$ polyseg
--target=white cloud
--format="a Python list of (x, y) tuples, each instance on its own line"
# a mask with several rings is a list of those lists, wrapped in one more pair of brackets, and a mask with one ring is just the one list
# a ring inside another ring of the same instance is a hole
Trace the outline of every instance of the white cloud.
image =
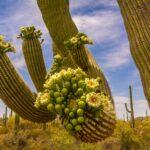
[[(128, 108), (130, 109), (129, 105), (130, 106), (129, 98), (128, 97), (120, 96), (114, 96), (115, 105), (116, 109), (116, 113), (118, 118), (123, 118), (123, 116), (124, 114), (126, 118), (126, 111), (124, 103), (127, 103), (128, 104)], [(135, 100), (133, 101), (134, 105), (134, 111), (135, 117), (139, 117), (140, 116), (145, 117), (146, 115), (146, 111), (147, 109), (149, 116), (150, 114), (150, 109), (149, 109), (147, 101), (143, 99), (139, 99), (141, 100)]]
[(121, 44), (118, 48), (117, 45), (115, 49), (114, 47), (111, 51), (101, 58), (103, 61), (104, 68), (108, 68), (115, 69), (121, 67), (130, 63), (130, 54), (129, 47), (128, 43), (121, 43)]
[(108, 11), (105, 10), (101, 11), (97, 11), (93, 13), (89, 14), (86, 15), (86, 14), (77, 15), (73, 16), (73, 20), (74, 20), (78, 27), (81, 32), (85, 32), (87, 34), (92, 38), (93, 38), (95, 42), (100, 44), (100, 43), (112, 40), (117, 40), (121, 35), (121, 30), (119, 27), (121, 22), (120, 21), (120, 17), (117, 12), (112, 11)]
[(71, 6), (72, 9), (77, 9), (87, 7), (88, 7), (92, 8), (90, 7), (94, 8), (92, 7), (102, 6), (100, 5), (108, 7), (111, 6), (116, 7), (117, 5), (117, 1), (115, 0), (104, 0), (106, 1), (98, 0), (94, 1), (92, 0), (88, 0), (84, 1), (84, 0), (83, 1), (79, 0), (70, 0), (71, 4), (70, 2)]

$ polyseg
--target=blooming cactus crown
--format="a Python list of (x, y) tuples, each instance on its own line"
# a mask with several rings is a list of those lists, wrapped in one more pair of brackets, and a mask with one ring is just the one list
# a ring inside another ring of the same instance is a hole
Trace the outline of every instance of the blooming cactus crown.
[(93, 44), (93, 41), (90, 39), (89, 39), (87, 35), (83, 33), (78, 33), (78, 34), (67, 41), (64, 42), (64, 44), (67, 50), (76, 49), (74, 48), (79, 48), (83, 45), (88, 44)]
[(2, 54), (8, 52), (15, 52), (15, 49), (10, 42), (6, 42), (4, 39), (4, 36), (0, 35), (0, 54)]
[(18, 37), (18, 38), (27, 39), (40, 38), (41, 38), (42, 33), (41, 30), (36, 30), (34, 26), (31, 26), (27, 27), (21, 27), (20, 30), (21, 33), (20, 34)]
[[(75, 69), (68, 68), (67, 70), (63, 70), (48, 77), (44, 85), (44, 91), (38, 94), (37, 101), (36, 99), (35, 106), (38, 108), (44, 107), (52, 113), (57, 114), (61, 116), (64, 127), (71, 132), (78, 132), (82, 130), (82, 125), (89, 120), (86, 116), (86, 113), (89, 112), (95, 118), (99, 116), (101, 112), (106, 108), (104, 107), (110, 107), (109, 104), (109, 99), (107, 96), (100, 92), (98, 92), (99, 87), (100, 89), (100, 84), (99, 79), (92, 79), (88, 78), (87, 74), (81, 69), (80, 68), (73, 70)], [(55, 57), (60, 59), (60, 57)]]

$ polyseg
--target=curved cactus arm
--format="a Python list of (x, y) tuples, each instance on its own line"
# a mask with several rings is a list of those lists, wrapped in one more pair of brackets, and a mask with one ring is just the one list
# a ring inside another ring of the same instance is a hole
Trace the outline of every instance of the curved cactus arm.
[(48, 111), (40, 109), (36, 109), (34, 106), (34, 102), (36, 97), (34, 93), (32, 93), (28, 87), (24, 82), (20, 76), (15, 69), (7, 55), (5, 53), (5, 48), (9, 47), (10, 49), (10, 51), (14, 49), (8, 43), (3, 40), (1, 41), (0, 42), (0, 86), (0, 97), (8, 107), (18, 114), (23, 118), (34, 122), (46, 122), (50, 120), (53, 120), (55, 116), (51, 115)]
[(32, 27), (22, 27), (20, 30), (21, 32), (19, 36), (23, 41), (22, 46), (23, 53), (26, 63), (29, 73), (36, 88), (38, 92), (43, 90), (43, 84), (45, 80), (46, 73), (46, 69), (42, 52), (41, 41), (40, 43), (39, 37), (40, 39), (42, 34), (40, 30), (36, 30), (34, 26), (30, 26)]
[(150, 107), (150, 91), (149, 93), (150, 85), (150, 0), (118, 0), (118, 1), (121, 11), (124, 21), (130, 44), (130, 50), (133, 58), (139, 70), (143, 86), (144, 92)]
[(78, 34), (78, 30), (71, 17), (69, 10), (69, 6), (66, 0), (54, 0), (56, 1), (50, 0), (37, 0), (38, 5), (42, 13), (43, 19), (46, 25), (53, 40), (57, 46), (63, 56), (67, 57), (68, 56), (71, 54), (71, 55), (74, 60), (74, 62), (88, 74), (92, 77), (101, 77), (103, 82), (102, 90), (111, 97), (113, 103), (113, 101), (110, 89), (105, 77), (97, 64), (94, 59), (91, 53), (83, 46), (81, 48), (75, 49), (71, 51), (66, 51), (66, 46), (65, 48), (64, 42)]
[(131, 109), (130, 111), (127, 105), (127, 103), (125, 103), (125, 107), (127, 112), (130, 113), (131, 113)]

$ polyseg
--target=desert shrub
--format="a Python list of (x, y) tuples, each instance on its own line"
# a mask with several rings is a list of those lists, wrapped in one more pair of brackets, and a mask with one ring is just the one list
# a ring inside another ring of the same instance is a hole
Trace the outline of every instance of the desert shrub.
[(5, 134), (9, 133), (8, 132), (8, 129), (6, 127), (2, 126), (1, 128), (0, 126), (0, 135)]

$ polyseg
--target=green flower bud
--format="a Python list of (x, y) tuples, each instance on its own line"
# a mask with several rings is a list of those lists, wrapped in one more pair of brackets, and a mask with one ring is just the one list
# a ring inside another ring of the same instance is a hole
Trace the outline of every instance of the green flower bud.
[(62, 108), (60, 104), (56, 104), (55, 107), (56, 112), (60, 113), (62, 110)]
[(80, 108), (80, 109), (77, 110), (77, 115), (79, 116), (83, 116), (84, 112), (84, 110)]
[(66, 113), (64, 114), (69, 114), (70, 110), (69, 108), (65, 108), (64, 112)]
[(85, 108), (86, 104), (84, 101), (79, 101), (78, 104), (79, 108)]
[(83, 89), (82, 88), (78, 88), (77, 92), (75, 94), (76, 96), (80, 96), (83, 95)]
[(77, 131), (81, 131), (82, 129), (81, 125), (77, 125), (76, 127), (75, 125), (75, 130)]
[(68, 94), (68, 90), (65, 88), (63, 88), (61, 92), (63, 96), (66, 96)]
[(68, 81), (64, 82), (64, 87), (68, 89), (70, 89), (71, 84), (69, 83), (71, 82)]
[(50, 93), (50, 97), (54, 97), (54, 92), (55, 91), (51, 90), (48, 92)]
[(72, 88), (74, 92), (78, 90), (77, 89), (78, 87), (76, 83), (75, 82), (72, 86)]
[(78, 86), (81, 88), (85, 88), (86, 84), (85, 85), (85, 81), (81, 80), (78, 82)]
[(69, 130), (72, 130), (73, 128), (72, 124), (69, 124), (65, 127)]
[(76, 77), (73, 77), (71, 80), (72, 83), (76, 83), (77, 81)]
[(54, 97), (56, 98), (61, 97), (61, 96), (60, 92), (54, 92)]
[(84, 117), (78, 117), (78, 121), (79, 123), (83, 123), (85, 121)]
[(58, 104), (62, 104), (62, 103), (64, 100), (64, 98), (62, 97), (58, 97), (56, 100), (57, 105)]
[(86, 96), (81, 96), (81, 98), (80, 98), (82, 101), (86, 101)]
[(49, 104), (47, 107), (48, 111), (52, 112), (56, 109), (55, 108), (53, 104)]
[(74, 116), (74, 112), (70, 112), (69, 115), (70, 118), (73, 118)]
[(78, 123), (77, 119), (72, 119), (71, 121), (72, 125), (76, 126)]

